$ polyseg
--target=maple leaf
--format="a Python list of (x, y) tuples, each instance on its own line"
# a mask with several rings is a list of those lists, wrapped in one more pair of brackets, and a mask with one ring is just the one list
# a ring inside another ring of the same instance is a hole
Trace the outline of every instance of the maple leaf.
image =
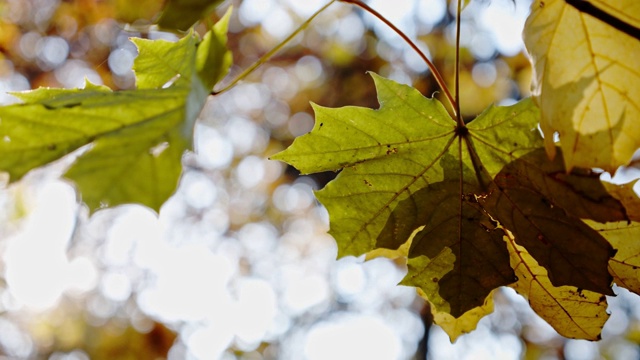
[[(227, 71), (231, 62), (229, 52), (222, 47), (226, 42), (227, 13), (220, 25), (212, 30), (198, 46), (198, 39), (193, 32), (177, 42), (134, 40), (140, 52), (134, 63), (138, 89), (114, 92), (105, 87), (89, 84), (83, 89), (42, 89), (14, 94), (24, 103), (0, 108), (0, 169), (9, 172), (11, 181), (16, 181), (29, 171), (53, 161), (83, 146), (91, 144), (90, 148), (81, 154), (65, 175), (77, 184), (85, 201), (92, 210), (105, 205), (116, 205), (124, 203), (139, 203), (157, 210), (175, 190), (181, 171), (181, 157), (191, 142), (194, 122), (211, 90), (212, 82), (220, 79)], [(215, 64), (217, 69), (204, 69)]]
[[(534, 67), (533, 96), (542, 111), (541, 126), (544, 133), (547, 151), (551, 155), (555, 154), (554, 133), (558, 132), (567, 167), (601, 168), (612, 172), (629, 162), (633, 154), (640, 146), (640, 128), (636, 123), (640, 115), (640, 71), (636, 65), (640, 54), (640, 41), (611, 23), (615, 22), (637, 26), (640, 21), (640, 8), (636, 0), (592, 1), (537, 0), (532, 3), (532, 11), (525, 26), (524, 39)], [(578, 8), (586, 6), (615, 19), (608, 22), (605, 15), (601, 19)]]
[[(316, 123), (311, 132), (298, 138), (288, 149), (271, 158), (287, 161), (304, 173), (341, 169), (338, 177), (315, 195), (329, 210), (331, 225), (330, 232), (338, 241), (339, 256), (363, 254), (379, 248), (397, 249), (408, 241), (416, 229), (420, 229), (413, 238), (408, 253), (409, 271), (402, 284), (418, 286), (425, 292), (437, 311), (449, 313), (455, 317), (484, 304), (486, 297), (497, 287), (516, 281), (509, 259), (509, 253), (503, 238), (505, 234), (499, 222), (516, 232), (516, 238), (547, 268), (555, 286), (570, 285), (610, 295), (611, 276), (607, 272), (608, 259), (614, 250), (597, 232), (578, 219), (585, 214), (567, 215), (561, 207), (576, 201), (602, 204), (590, 217), (624, 219), (624, 212), (616, 201), (606, 197), (606, 191), (593, 192), (600, 180), (592, 176), (563, 177), (564, 169), (547, 168), (526, 157), (542, 152), (542, 140), (536, 128), (538, 111), (531, 101), (526, 100), (509, 107), (491, 107), (460, 131), (439, 102), (423, 97), (416, 89), (373, 75), (380, 104), (379, 110), (354, 107), (327, 109), (315, 105)], [(541, 223), (535, 212), (549, 210), (537, 203), (555, 203), (560, 220)], [(500, 179), (508, 179), (514, 170), (523, 178), (515, 187), (502, 183)], [(567, 236), (577, 236), (572, 244), (564, 240)], [(615, 209), (618, 215), (601, 215)], [(593, 199), (584, 194), (592, 192)], [(508, 218), (516, 213), (519, 218)]]

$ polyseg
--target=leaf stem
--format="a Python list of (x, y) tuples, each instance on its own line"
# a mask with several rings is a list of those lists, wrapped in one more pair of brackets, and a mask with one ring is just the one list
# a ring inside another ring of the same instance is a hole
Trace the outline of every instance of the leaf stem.
[(455, 117), (460, 119), (459, 112), (459, 108), (457, 104), (457, 100), (453, 98), (441, 75), (435, 66), (410, 38), (392, 23), (371, 7), (359, 0), (339, 0), (339, 1), (356, 5), (373, 15), (386, 24), (390, 28), (396, 32), (422, 59), (427, 65), (434, 76), (437, 83), (444, 93), (453, 110)]
[(456, 33), (455, 56), (455, 68), (454, 72), (455, 92), (455, 109), (456, 121), (459, 128), (465, 126), (460, 113), (460, 103), (459, 86), (460, 81), (459, 77), (460, 67), (460, 47), (461, 25), (461, 16), (462, 0), (457, 0), (456, 27)]
[(471, 136), (462, 136), (463, 139), (467, 147), (477, 180), (481, 190), (485, 194), (488, 190), (489, 185), (492, 181), (492, 178), (487, 172), (481, 161), (470, 137)]
[(230, 83), (220, 90), (211, 92), (211, 95), (216, 95), (224, 92), (235, 86), (239, 82), (245, 78), (275, 55), (279, 51), (288, 43), (301, 32), (308, 27), (308, 26), (314, 19), (331, 5), (338, 0), (331, 0), (313, 14), (285, 39), (262, 56), (254, 63), (240, 74)]

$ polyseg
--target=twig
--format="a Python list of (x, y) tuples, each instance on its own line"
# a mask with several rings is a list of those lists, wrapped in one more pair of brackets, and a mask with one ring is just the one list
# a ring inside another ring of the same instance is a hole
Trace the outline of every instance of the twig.
[(220, 90), (211, 92), (211, 95), (216, 95), (224, 92), (235, 86), (239, 82), (245, 78), (267, 61), (280, 50), (290, 41), (306, 28), (311, 22), (316, 17), (325, 10), (332, 4), (338, 0), (332, 0), (318, 10), (304, 22), (291, 34), (276, 46), (257, 60), (256, 62), (246, 69), (229, 84)]
[(437, 83), (444, 93), (452, 108), (456, 118), (461, 117), (458, 115), (459, 109), (456, 99), (451, 96), (450, 92), (443, 79), (436, 67), (409, 37), (392, 23), (379, 13), (360, 0), (339, 0), (339, 1), (356, 5), (373, 15), (383, 22), (400, 36), (423, 60), (428, 66), (434, 76)]

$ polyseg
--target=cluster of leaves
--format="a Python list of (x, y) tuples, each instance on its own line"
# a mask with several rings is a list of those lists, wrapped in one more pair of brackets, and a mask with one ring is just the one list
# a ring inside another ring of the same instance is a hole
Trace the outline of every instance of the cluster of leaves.
[[(533, 309), (565, 337), (597, 340), (608, 315), (605, 295), (613, 295), (612, 281), (638, 294), (640, 244), (637, 240), (640, 202), (633, 190), (634, 183), (619, 186), (603, 183), (592, 167), (612, 171), (630, 162), (633, 152), (640, 147), (638, 128), (640, 79), (633, 59), (640, 55), (640, 42), (628, 34), (562, 0), (535, 1), (525, 29), (525, 39), (535, 67), (534, 97), (508, 107), (491, 107), (467, 124), (459, 124), (438, 100), (425, 98), (417, 90), (374, 75), (380, 109), (349, 107), (332, 109), (315, 106), (316, 124), (311, 132), (297, 139), (291, 147), (272, 158), (288, 162), (302, 172), (341, 171), (337, 178), (316, 194), (329, 211), (332, 234), (339, 245), (339, 256), (364, 255), (407, 256), (409, 272), (401, 284), (418, 287), (431, 305), (435, 320), (453, 339), (475, 328), (478, 320), (492, 310), (491, 293), (500, 286), (509, 286), (528, 299)], [(636, 23), (640, 20), (640, 7), (623, 1), (599, 3), (602, 11)], [(553, 141), (556, 131), (561, 143)], [(538, 132), (539, 122), (545, 137)]]
[(177, 42), (158, 40), (132, 39), (140, 52), (134, 63), (137, 89), (115, 92), (106, 87), (87, 83), (84, 89), (60, 89), (42, 88), (32, 91), (15, 94), (23, 103), (0, 108), (0, 169), (8, 173), (12, 182), (18, 180), (29, 171), (54, 161), (74, 151), (79, 150), (77, 159), (64, 175), (76, 183), (90, 210), (126, 203), (139, 203), (157, 210), (175, 190), (181, 171), (181, 159), (184, 152), (191, 145), (194, 123), (214, 85), (227, 74), (232, 61), (231, 53), (226, 48), (226, 35), (230, 11), (201, 40), (193, 31)]
[[(417, 287), (431, 304), (435, 321), (454, 338), (473, 329), (481, 317), (492, 311), (491, 294), (496, 288), (509, 285), (530, 301), (532, 307), (563, 336), (595, 340), (607, 318), (605, 295), (613, 295), (612, 282), (639, 294), (640, 242), (634, 240), (640, 228), (640, 201), (633, 191), (633, 183), (617, 186), (601, 182), (595, 167), (612, 171), (628, 163), (640, 143), (640, 134), (634, 123), (640, 114), (640, 73), (632, 64), (640, 52), (640, 42), (630, 34), (577, 8), (568, 0), (536, 0), (526, 26), (525, 39), (535, 67), (534, 97), (507, 107), (490, 107), (467, 125), (456, 120), (438, 100), (426, 98), (415, 89), (372, 74), (378, 94), (379, 109), (352, 107), (333, 109), (315, 106), (316, 122), (311, 132), (297, 139), (291, 147), (272, 158), (288, 162), (302, 172), (341, 171), (337, 178), (316, 194), (330, 213), (331, 231), (339, 246), (339, 255), (406, 256), (409, 270), (403, 284)], [(135, 202), (157, 210), (174, 191), (180, 174), (180, 159), (192, 140), (193, 124), (215, 84), (228, 72), (232, 59), (225, 43), (229, 12), (201, 38), (191, 31), (177, 43), (133, 39), (140, 52), (134, 63), (137, 89), (118, 92), (88, 83), (84, 89), (40, 89), (16, 95), (24, 102), (0, 108), (0, 167), (14, 182), (30, 171), (77, 150), (77, 159), (64, 175), (76, 183), (90, 209)], [(158, 22), (160, 26), (185, 30), (218, 3), (196, 0), (170, 0)], [(627, 0), (597, 2), (600, 10), (634, 26), (640, 22), (640, 7)], [(553, 142), (556, 131), (562, 143)], [(539, 135), (539, 123), (546, 137)]]

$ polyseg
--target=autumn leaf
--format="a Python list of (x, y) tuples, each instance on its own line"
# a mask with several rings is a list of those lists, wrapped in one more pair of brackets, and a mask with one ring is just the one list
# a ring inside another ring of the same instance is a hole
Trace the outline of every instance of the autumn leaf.
[[(113, 92), (109, 88), (89, 84), (83, 89), (42, 89), (16, 94), (24, 103), (0, 108), (0, 136), (0, 169), (8, 172), (12, 181), (18, 180), (31, 169), (42, 166), (91, 143), (64, 175), (77, 183), (84, 200), (91, 209), (125, 203), (139, 203), (157, 210), (175, 190), (180, 175), (182, 153), (190, 146), (194, 122), (210, 90), (205, 87), (212, 79), (201, 79), (197, 74), (225, 74), (230, 64), (228, 51), (220, 51), (221, 47), (198, 47), (196, 35), (192, 33), (177, 42), (136, 40), (140, 53), (134, 64), (139, 89)], [(199, 63), (218, 64), (218, 70), (199, 71), (196, 65), (196, 58), (202, 58)], [(226, 22), (212, 34), (218, 44), (227, 42), (223, 30)]]
[(590, 5), (612, 16), (620, 16), (621, 21), (637, 25), (640, 21), (640, 8), (635, 0), (591, 1), (538, 0), (532, 3), (532, 12), (525, 25), (524, 38), (534, 66), (533, 95), (542, 112), (541, 127), (545, 135), (545, 144), (549, 155), (555, 154), (554, 133), (558, 133), (563, 151), (566, 167), (601, 168), (612, 172), (629, 162), (633, 154), (640, 146), (640, 128), (636, 125), (640, 114), (640, 71), (636, 63), (640, 57), (640, 41), (627, 33), (586, 12), (578, 10), (575, 4)]
[(563, 167), (561, 155), (550, 163), (542, 151), (534, 151), (509, 164), (496, 176), (487, 196), (481, 198), (480, 202), (490, 215), (514, 235), (517, 243), (525, 247), (530, 254), (549, 272), (549, 277), (555, 286), (571, 285), (605, 294), (613, 295), (610, 287), (612, 279), (605, 270), (609, 259), (615, 252), (609, 243), (597, 232), (579, 219), (588, 218), (600, 221), (626, 220), (625, 210), (616, 199), (609, 195), (597, 176), (581, 169), (567, 175)]
[(507, 242), (512, 265), (518, 278), (517, 282), (510, 286), (528, 300), (533, 310), (546, 321), (560, 334), (565, 337), (592, 340), (599, 340), (601, 331), (608, 318), (606, 297), (604, 295), (570, 286), (555, 287), (549, 279), (547, 270), (542, 266), (521, 246), (517, 244), (512, 235), (504, 237)]
[[(416, 90), (372, 74), (381, 106), (379, 110), (352, 107), (329, 109), (316, 106), (316, 124), (311, 132), (297, 139), (291, 147), (272, 158), (286, 160), (304, 173), (342, 169), (336, 180), (317, 193), (317, 197), (328, 209), (331, 220), (331, 234), (337, 239), (340, 256), (363, 254), (380, 247), (394, 249), (401, 247), (418, 227), (425, 226), (416, 236), (409, 251), (409, 273), (403, 283), (424, 286), (439, 311), (447, 311), (456, 316), (483, 304), (487, 295), (495, 288), (515, 281), (501, 231), (494, 229), (490, 219), (478, 205), (473, 194), (481, 192), (486, 183), (508, 163), (541, 145), (541, 140), (535, 128), (537, 110), (528, 100), (508, 108), (492, 107), (468, 126), (468, 136), (457, 134), (455, 123), (438, 101), (425, 98)], [(435, 282), (436, 288), (428, 288)]]
[(591, 218), (600, 221), (626, 220), (625, 210), (618, 200), (607, 193), (596, 173), (579, 169), (567, 174), (561, 156), (549, 164), (542, 147), (542, 139), (536, 129), (538, 111), (531, 101), (526, 100), (509, 107), (491, 107), (463, 128), (458, 128), (437, 100), (424, 98), (417, 90), (374, 75), (380, 108), (376, 110), (354, 107), (331, 109), (315, 106), (316, 123), (311, 132), (296, 139), (290, 148), (272, 157), (286, 161), (305, 173), (340, 169), (340, 175), (315, 195), (326, 207), (330, 216), (330, 232), (338, 242), (339, 256), (358, 255), (380, 249), (399, 249), (412, 237), (408, 253), (408, 272), (402, 283), (421, 288), (437, 311), (451, 314), (455, 319), (473, 308), (482, 306), (493, 289), (516, 281), (504, 238), (506, 229), (513, 233), (517, 243), (525, 248), (540, 265), (546, 268), (554, 286), (568, 285), (603, 294), (612, 294), (608, 260), (616, 252), (599, 233), (580, 219)]

